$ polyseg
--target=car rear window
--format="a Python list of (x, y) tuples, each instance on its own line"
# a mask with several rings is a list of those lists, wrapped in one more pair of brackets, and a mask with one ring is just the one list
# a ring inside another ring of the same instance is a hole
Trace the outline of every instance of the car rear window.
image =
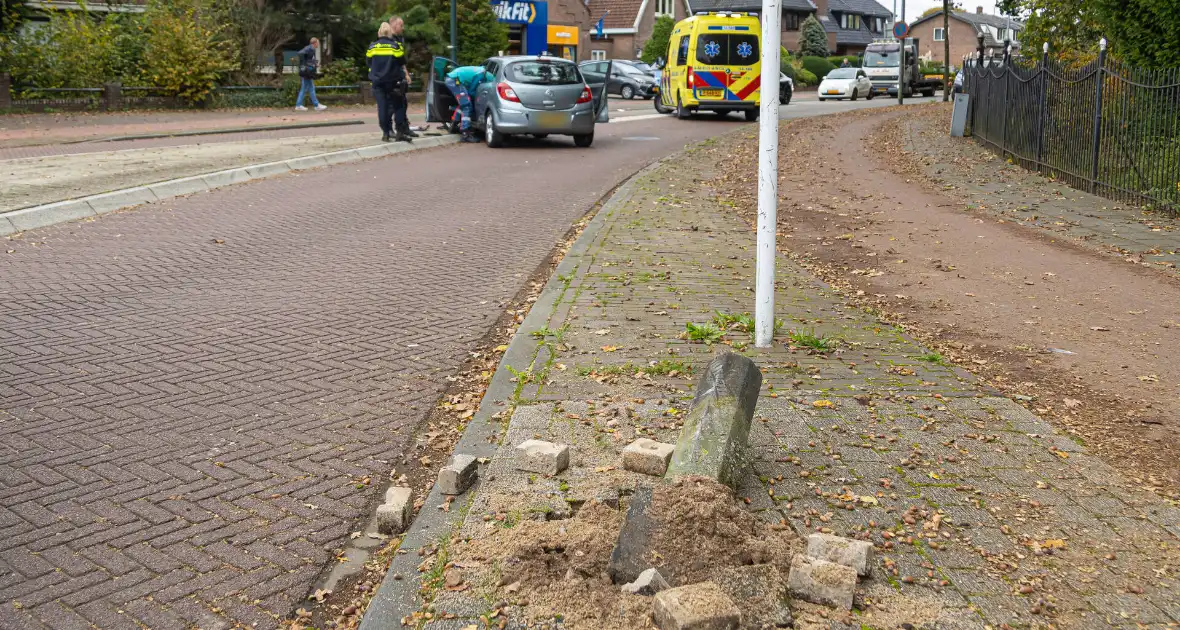
[(582, 78), (574, 64), (566, 62), (532, 61), (521, 61), (509, 65), (506, 70), (507, 78), (512, 82), (527, 84), (554, 85), (564, 85), (582, 83)]
[(759, 60), (758, 36), (754, 34), (716, 33), (706, 33), (698, 36), (696, 51), (696, 56), (699, 63), (711, 65), (752, 65)]

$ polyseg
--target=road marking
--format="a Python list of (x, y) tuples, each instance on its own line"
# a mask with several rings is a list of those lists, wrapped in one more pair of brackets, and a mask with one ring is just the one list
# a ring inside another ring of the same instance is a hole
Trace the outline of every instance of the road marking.
[(623, 140), (640, 141), (657, 141), (661, 139), (659, 137), (649, 136), (633, 136), (631, 137), (626, 137), (622, 138)]
[(656, 113), (644, 115), (616, 118), (611, 119), (610, 122), (624, 122), (669, 117), (669, 115), (663, 114)]

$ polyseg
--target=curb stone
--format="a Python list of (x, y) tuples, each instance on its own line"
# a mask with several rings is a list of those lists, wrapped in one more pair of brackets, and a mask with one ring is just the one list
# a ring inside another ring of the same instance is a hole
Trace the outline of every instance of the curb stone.
[[(512, 339), (500, 362), (476, 414), (469, 422), (451, 455), (465, 454), (478, 458), (492, 458), (499, 448), (497, 427), (491, 417), (503, 408), (512, 397), (515, 390), (510, 366), (531, 366), (545, 361), (540, 355), (542, 340), (534, 339), (530, 333), (545, 327), (556, 313), (562, 296), (567, 289), (560, 277), (572, 275), (580, 266), (591, 262), (586, 255), (592, 244), (599, 240), (609, 217), (629, 200), (637, 181), (667, 161), (665, 157), (636, 172), (622, 183), (596, 213), (547, 280), (545, 287)], [(456, 505), (447, 513), (434, 508), (446, 500), (437, 483), (431, 490), (398, 549), (409, 553), (396, 553), (379, 588), (366, 610), (359, 630), (382, 630), (401, 626), (401, 619), (419, 610), (421, 606), (418, 591), (420, 584), (417, 568), (422, 559), (414, 552), (450, 535), (463, 521), (483, 482), (482, 475), (468, 491), (462, 506)], [(391, 579), (394, 574), (401, 574), (402, 580)]]
[(458, 143), (458, 136), (425, 137), (412, 144), (398, 143), (382, 144), (299, 157), (286, 160), (252, 165), (170, 180), (0, 213), (0, 237), (69, 221), (98, 216), (118, 210), (166, 200), (172, 198), (287, 173), (358, 161)]

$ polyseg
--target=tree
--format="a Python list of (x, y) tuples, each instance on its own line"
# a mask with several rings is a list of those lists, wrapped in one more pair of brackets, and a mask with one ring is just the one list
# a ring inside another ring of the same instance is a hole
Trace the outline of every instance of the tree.
[[(508, 27), (504, 24), (500, 23), (487, 0), (457, 0), (458, 28), (457, 38), (458, 50), (458, 64), (463, 65), (473, 65), (478, 64), (508, 48)], [(436, 0), (435, 24), (440, 24), (449, 41), (449, 0)]]
[(669, 48), (671, 35), (675, 22), (670, 16), (662, 15), (655, 20), (651, 36), (644, 45), (640, 59), (646, 63), (651, 64), (667, 55)]
[(270, 6), (267, 0), (227, 0), (218, 3), (224, 23), (230, 25), (231, 32), (236, 40), (239, 53), (239, 70), (246, 75), (253, 74), (256, 66), (262, 59), (273, 59), (276, 52), (281, 46), (292, 40), (293, 34), (290, 24), (286, 16)]
[(814, 15), (810, 15), (804, 21), (801, 26), (801, 49), (802, 55), (806, 56), (827, 57), (829, 53), (827, 33), (821, 23), (816, 19)]
[(433, 21), (429, 10), (425, 5), (417, 4), (400, 14), (405, 23), (405, 36), (407, 47), (407, 65), (414, 76), (426, 77), (433, 56), (447, 56), (447, 44), (449, 37), (445, 35), (443, 29)]
[(1090, 0), (1097, 23), (1103, 25), (1103, 34), (1111, 41), (1111, 52), (1130, 64), (1155, 68), (1172, 68), (1180, 65), (1180, 21), (1176, 16), (1177, 6), (1176, 0)]

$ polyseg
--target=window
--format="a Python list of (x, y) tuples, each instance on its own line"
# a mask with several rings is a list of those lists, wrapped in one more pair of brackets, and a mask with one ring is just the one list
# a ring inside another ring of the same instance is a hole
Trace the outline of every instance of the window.
[(686, 65), (688, 61), (689, 39), (689, 35), (685, 35), (680, 38), (677, 55), (676, 57), (678, 66)]
[(674, 15), (674, 0), (657, 0), (656, 5), (656, 15)]
[(515, 83), (543, 85), (568, 85), (583, 82), (574, 64), (567, 62), (533, 61), (524, 61), (509, 65), (506, 72), (508, 80)]
[(759, 39), (757, 35), (751, 34), (704, 34), (698, 36), (696, 57), (699, 63), (713, 65), (751, 65), (759, 61)]
[(885, 20), (882, 18), (873, 18), (872, 23), (871, 21), (873, 31), (879, 33), (884, 30), (884, 24)]
[(591, 60), (597, 61), (606, 59), (606, 50), (591, 50)]
[(945, 33), (944, 29), (940, 27), (933, 29), (933, 37), (934, 41), (938, 42), (942, 42), (946, 40)]
[(782, 27), (783, 31), (798, 31), (800, 28), (800, 18), (799, 14), (790, 12), (784, 12), (782, 19)]
[(847, 30), (860, 30), (862, 26), (862, 19), (860, 15), (852, 14), (841, 14), (840, 19), (841, 27)]

